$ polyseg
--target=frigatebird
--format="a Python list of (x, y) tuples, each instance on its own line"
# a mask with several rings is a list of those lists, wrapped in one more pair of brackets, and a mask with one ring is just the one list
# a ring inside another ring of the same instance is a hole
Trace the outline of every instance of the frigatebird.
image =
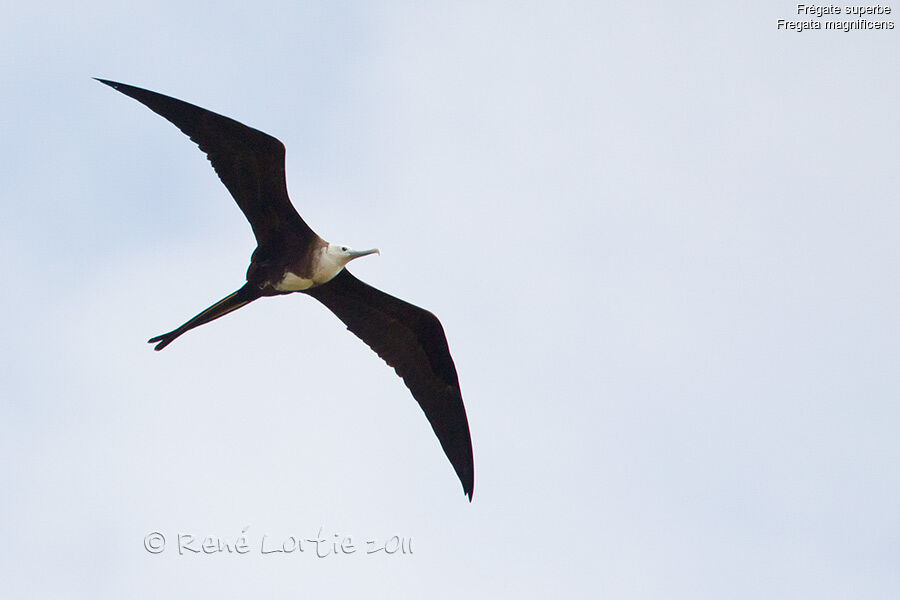
[(97, 80), (134, 99), (171, 122), (199, 146), (249, 222), (257, 241), (243, 286), (172, 331), (149, 339), (158, 352), (189, 330), (219, 318), (262, 297), (302, 292), (318, 300), (397, 372), (423, 410), (463, 486), (464, 492), (471, 502), (474, 484), (474, 467), (470, 433), (457, 374), (442, 325), (432, 313), (383, 292), (357, 279), (345, 267), (353, 259), (380, 252), (376, 249), (357, 251), (345, 245), (330, 243), (318, 236), (301, 218), (288, 197), (285, 172), (285, 147), (280, 140), (232, 119), (165, 95), (113, 81)]

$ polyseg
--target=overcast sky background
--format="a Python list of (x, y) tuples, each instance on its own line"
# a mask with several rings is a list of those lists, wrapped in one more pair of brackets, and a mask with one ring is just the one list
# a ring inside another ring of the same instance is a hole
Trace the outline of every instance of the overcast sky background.
[[(521, 598), (897, 598), (900, 593), (900, 318), (898, 163), (900, 31), (779, 33), (776, 19), (793, 17), (790, 2), (574, 3), (410, 3), (300, 2), (19, 3), (8, 5), (0, 22), (0, 169), (3, 343), (0, 347), (0, 576), (7, 597), (100, 598), (220, 597)], [(288, 189), (301, 215), (325, 239), (383, 251), (352, 265), (360, 279), (435, 312), (444, 324), (458, 369), (474, 442), (477, 485), (470, 505), (420, 410), (398, 377), (315, 300), (299, 295), (261, 301), (187, 335), (158, 355), (144, 341), (176, 326), (241, 285), (254, 243), (250, 228), (203, 156), (176, 128), (134, 101), (90, 79), (94, 76), (123, 81), (190, 101), (275, 135), (287, 145)], [(320, 527), (327, 538), (350, 535), (360, 548), (354, 556), (260, 555), (260, 539), (315, 538)], [(248, 525), (249, 554), (178, 555), (177, 534), (235, 540)], [(366, 555), (366, 539), (413, 538), (413, 555)], [(168, 538), (164, 553), (144, 550), (144, 536), (156, 530)]]

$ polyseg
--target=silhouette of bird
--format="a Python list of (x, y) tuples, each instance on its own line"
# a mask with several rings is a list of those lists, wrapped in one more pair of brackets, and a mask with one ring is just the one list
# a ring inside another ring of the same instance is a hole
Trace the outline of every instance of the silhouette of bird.
[(357, 251), (344, 244), (329, 243), (317, 235), (301, 218), (288, 197), (285, 173), (285, 147), (278, 139), (236, 121), (172, 97), (117, 82), (97, 80), (134, 99), (171, 122), (199, 146), (249, 222), (257, 241), (243, 286), (173, 330), (149, 340), (159, 352), (185, 332), (226, 315), (262, 297), (302, 292), (318, 300), (397, 372), (420, 405), (471, 502), (474, 485), (474, 465), (470, 433), (457, 375), (442, 325), (432, 313), (383, 292), (357, 279), (345, 267), (351, 260), (380, 251), (376, 249)]

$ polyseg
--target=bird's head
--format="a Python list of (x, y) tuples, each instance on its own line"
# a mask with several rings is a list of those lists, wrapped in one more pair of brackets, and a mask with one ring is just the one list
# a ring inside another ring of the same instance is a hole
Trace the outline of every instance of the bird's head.
[(380, 250), (376, 248), (367, 250), (355, 250), (346, 245), (329, 243), (325, 253), (336, 262), (344, 266), (353, 259), (372, 254), (380, 254)]

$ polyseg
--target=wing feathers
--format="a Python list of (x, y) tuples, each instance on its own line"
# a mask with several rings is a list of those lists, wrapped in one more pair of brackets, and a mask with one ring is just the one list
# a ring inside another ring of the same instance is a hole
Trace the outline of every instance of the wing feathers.
[(360, 281), (345, 269), (328, 284), (305, 291), (322, 303), (347, 325), (348, 329), (373, 349), (403, 380), (423, 410), (461, 482), (467, 496), (471, 501), (474, 484), (474, 468), (470, 432), (456, 372), (443, 329), (439, 321), (432, 313), (384, 293)]
[(231, 119), (183, 101), (151, 91), (112, 81), (97, 80), (140, 102), (175, 125), (200, 147), (250, 223), (260, 245), (271, 238), (274, 232), (287, 232), (311, 239), (315, 235), (298, 214), (288, 198), (284, 167), (285, 147), (276, 138)]

